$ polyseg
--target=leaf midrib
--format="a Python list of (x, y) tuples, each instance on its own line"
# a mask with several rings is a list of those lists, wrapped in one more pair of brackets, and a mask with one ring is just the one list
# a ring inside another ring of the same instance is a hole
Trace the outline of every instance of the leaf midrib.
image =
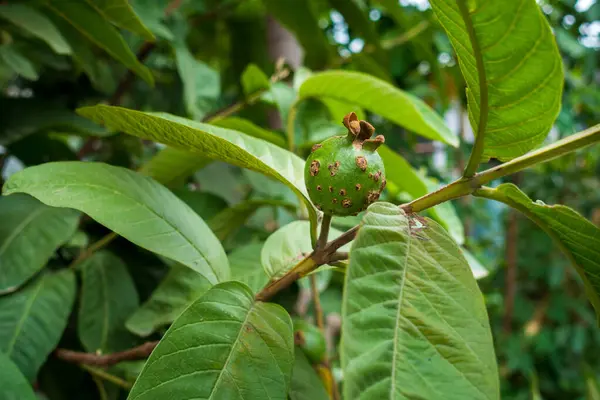
[(43, 278), (32, 293), (30, 299), (26, 304), (24, 311), (15, 328), (13, 336), (7, 348), (6, 353), (7, 355), (11, 355), (15, 344), (19, 336), (19, 334), (25, 322), (29, 316), (31, 310), (36, 299), (45, 283), (45, 279)]
[(209, 396), (208, 400), (211, 400), (220, 381), (224, 374), (227, 369), (227, 367), (230, 362), (234, 352), (234, 349), (237, 348), (239, 342), (245, 327), (248, 322), (251, 313), (256, 304), (254, 300), (250, 307), (248, 308), (246, 316), (243, 322), (240, 326), (240, 329), (236, 338), (234, 341), (230, 351), (224, 364), (217, 378)]
[(48, 209), (40, 205), (38, 210), (33, 212), (20, 223), (4, 242), (0, 248), (0, 258), (4, 252), (5, 252), (9, 245), (26, 227), (28, 225), (34, 220), (37, 216), (45, 211), (49, 211), (52, 209)]
[[(401, 284), (398, 297), (398, 309), (395, 324), (393, 344), (393, 352), (391, 376), (390, 399), (393, 399), (396, 388), (396, 361), (398, 353), (398, 336), (400, 329), (401, 331), (399, 322), (401, 314), (406, 276), (408, 265), (409, 254), (410, 254), (412, 243), (412, 237), (410, 231), (410, 227), (407, 225), (408, 236), (407, 234), (407, 247), (405, 259), (404, 261), (405, 265), (402, 275)], [(407, 224), (409, 223), (405, 216), (403, 216), (406, 220)]]

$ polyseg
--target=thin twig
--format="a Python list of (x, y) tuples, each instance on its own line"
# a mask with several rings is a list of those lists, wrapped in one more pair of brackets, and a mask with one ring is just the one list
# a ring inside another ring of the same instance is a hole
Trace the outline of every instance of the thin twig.
[(111, 374), (101, 369), (92, 367), (88, 365), (83, 364), (79, 366), (94, 376), (112, 383), (124, 389), (129, 390), (132, 388), (133, 384), (121, 378)]
[(73, 268), (88, 258), (97, 251), (107, 245), (119, 236), (115, 232), (111, 232), (97, 241), (95, 242), (82, 252), (79, 255), (70, 265), (69, 268)]
[[(312, 298), (315, 315), (316, 324), (322, 335), (326, 338), (326, 332), (322, 307), (320, 301), (320, 297), (317, 285), (317, 279), (315, 273), (309, 276)], [(328, 353), (326, 353), (319, 366), (319, 370), (321, 378), (324, 382), (332, 399), (337, 400), (338, 396), (336, 394), (337, 390), (336, 383), (334, 378)]]
[(56, 358), (72, 363), (80, 364), (103, 367), (109, 367), (123, 361), (142, 360), (148, 358), (159, 342), (157, 341), (149, 341), (139, 346), (120, 352), (106, 354), (102, 354), (79, 352), (60, 348), (55, 351)]

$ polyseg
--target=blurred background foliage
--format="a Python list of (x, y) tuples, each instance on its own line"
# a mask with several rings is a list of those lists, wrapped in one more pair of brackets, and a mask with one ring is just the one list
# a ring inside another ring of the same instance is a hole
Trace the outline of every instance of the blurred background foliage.
[[(369, 73), (423, 99), (446, 119), (447, 125), (463, 138), (457, 150), (422, 138), (371, 113), (366, 116), (386, 138), (386, 142), (414, 167), (443, 184), (459, 176), (469, 153), (473, 135), (466, 114), (465, 86), (450, 43), (424, 0), (131, 0), (131, 6), (145, 26), (134, 31), (120, 29), (118, 15), (113, 15), (111, 34), (92, 41), (94, 25), (75, 27), (61, 10), (64, 1), (0, 1), (0, 163), (3, 179), (26, 166), (61, 160), (89, 160), (138, 169), (160, 149), (158, 145), (104, 129), (74, 114), (74, 108), (105, 102), (139, 110), (167, 112), (198, 120), (213, 121), (287, 146), (285, 121), (300, 84), (313, 71), (336, 68)], [(528, 220), (480, 198), (453, 202), (465, 230), (466, 246), (489, 273), (479, 281), (487, 301), (501, 373), (502, 399), (598, 399), (600, 376), (600, 332), (578, 276), (548, 237)], [(232, 260), (232, 268), (260, 268), (260, 246), (274, 230), (296, 219), (291, 209), (298, 204), (294, 194), (282, 185), (256, 173), (211, 160), (198, 160), (198, 171), (168, 185), (206, 220), (247, 200), (257, 201), (237, 214), (237, 222), (219, 231)], [(562, 109), (548, 140), (552, 141), (592, 125), (600, 115), (600, 56), (600, 4), (592, 0), (541, 0), (537, 1), (554, 30), (566, 70)], [(595, 147), (512, 176), (532, 199), (569, 205), (600, 225), (600, 150)], [(344, 102), (305, 101), (299, 106), (292, 132), (301, 155), (305, 155), (312, 144), (340, 130), (341, 116), (350, 111)], [(98, 397), (95, 382), (76, 367), (52, 358), (43, 366), (38, 383), (50, 399)], [(168, 272), (168, 263), (120, 238), (108, 247), (124, 261), (134, 280), (142, 305)], [(341, 305), (341, 274), (329, 272), (320, 282), (322, 304), (334, 344)], [(49, 265), (67, 266), (80, 250), (109, 232), (86, 218), (74, 238), (59, 250)], [(299, 285), (280, 295), (278, 301), (309, 321), (313, 312), (307, 285)], [(400, 204), (412, 197), (391, 184), (386, 199)], [(61, 340), (62, 346), (79, 347), (73, 322)], [(138, 363), (120, 365), (121, 375), (135, 374)], [(354, 225), (354, 220), (337, 220), (340, 229)], [(115, 388), (107, 384), (103, 389), (106, 396)], [(236, 115), (218, 121), (223, 113)]]

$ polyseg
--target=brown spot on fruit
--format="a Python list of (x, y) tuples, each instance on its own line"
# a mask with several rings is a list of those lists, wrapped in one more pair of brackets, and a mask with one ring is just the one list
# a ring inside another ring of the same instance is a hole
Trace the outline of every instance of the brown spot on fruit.
[(359, 191), (360, 191), (362, 187), (361, 184), (356, 184), (355, 187), (356, 190)]
[(311, 163), (310, 168), (310, 172), (311, 176), (315, 176), (318, 175), (320, 167), (320, 162), (317, 160), (313, 160)]
[(345, 196), (346, 195), (346, 191), (345, 189), (341, 189), (339, 192), (339, 193), (341, 196)]
[(333, 193), (334, 189), (332, 186), (329, 186), (328, 188), (329, 192)]
[(373, 177), (373, 174), (371, 173), (369, 173), (368, 177), (371, 178)]
[(333, 164), (329, 164), (328, 167), (331, 176), (335, 176), (337, 173), (339, 169), (340, 163), (339, 161), (335, 161)]
[(365, 171), (367, 168), (368, 164), (366, 159), (362, 156), (357, 156), (355, 160), (357, 166), (363, 171)]
[(312, 146), (311, 152), (313, 152), (322, 147), (322, 144), (316, 144)]
[(337, 198), (333, 198), (332, 201), (333, 204), (335, 204), (339, 201), (338, 200)]
[(377, 171), (373, 177), (374, 181), (377, 182), (378, 182), (382, 174), (381, 170), (380, 172), (379, 170), (378, 173)]
[(367, 197), (367, 202), (370, 204), (374, 202), (379, 199), (380, 195), (381, 194), (377, 191), (370, 191)]
[(345, 208), (350, 208), (352, 205), (352, 200), (348, 198), (347, 198), (342, 201), (342, 206)]
[(321, 185), (317, 185), (316, 189), (318, 190), (316, 191), (322, 191), (322, 189)]

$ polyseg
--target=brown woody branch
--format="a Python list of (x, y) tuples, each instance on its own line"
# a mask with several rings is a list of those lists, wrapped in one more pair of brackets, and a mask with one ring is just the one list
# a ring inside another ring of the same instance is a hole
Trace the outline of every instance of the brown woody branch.
[(79, 352), (60, 348), (55, 351), (56, 357), (67, 362), (73, 363), (103, 367), (109, 367), (123, 361), (129, 361), (147, 359), (159, 342), (157, 341), (149, 341), (139, 346), (120, 352), (108, 354), (102, 354)]

